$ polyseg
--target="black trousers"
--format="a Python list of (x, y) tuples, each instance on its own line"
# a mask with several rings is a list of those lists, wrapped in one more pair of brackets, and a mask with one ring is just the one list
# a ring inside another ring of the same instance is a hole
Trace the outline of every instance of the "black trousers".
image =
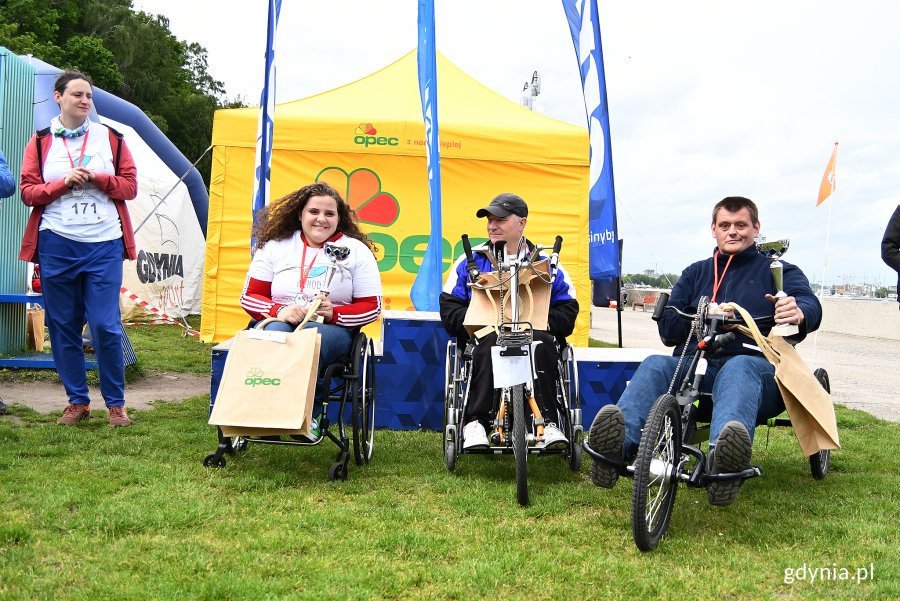
[[(472, 364), (472, 373), (466, 410), (465, 423), (477, 419), (488, 429), (499, 407), (499, 389), (494, 389), (491, 356), (491, 347), (495, 345), (497, 337), (496, 333), (491, 333), (478, 341), (473, 353)], [(534, 331), (534, 341), (542, 343), (535, 346), (534, 361), (536, 374), (535, 393), (537, 403), (546, 423), (553, 422), (558, 423), (556, 396), (556, 383), (558, 379), (558, 354), (554, 335), (545, 331)], [(526, 404), (526, 413), (530, 412)]]

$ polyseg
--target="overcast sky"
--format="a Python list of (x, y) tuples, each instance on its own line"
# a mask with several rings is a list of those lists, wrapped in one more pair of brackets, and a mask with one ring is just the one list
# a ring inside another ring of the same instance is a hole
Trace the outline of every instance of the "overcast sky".
[[(888, 219), (900, 201), (900, 34), (900, 3), (889, 0), (810, 0), (738, 2), (649, 0), (600, 2), (601, 31), (609, 101), (619, 233), (624, 240), (624, 272), (655, 270), (675, 273), (711, 252), (710, 209), (725, 195), (746, 195), (759, 205), (763, 236), (791, 238), (787, 260), (802, 267), (811, 281), (842, 282), (896, 283), (896, 274), (880, 260), (880, 242)], [(535, 108), (547, 116), (581, 125), (586, 123), (576, 59), (561, 3), (553, 0), (436, 0), (437, 46), (451, 61), (488, 87), (516, 102), (534, 70), (540, 71), (544, 88)], [(396, 60), (416, 46), (417, 0), (283, 0), (278, 40), (277, 102), (306, 97), (358, 79)], [(247, 104), (257, 104), (263, 76), (266, 0), (134, 0), (134, 8), (168, 17), (173, 35), (208, 49), (210, 74), (224, 83), (229, 98), (240, 95)], [(821, 206), (815, 206), (819, 185), (835, 141), (839, 141), (836, 193)]]

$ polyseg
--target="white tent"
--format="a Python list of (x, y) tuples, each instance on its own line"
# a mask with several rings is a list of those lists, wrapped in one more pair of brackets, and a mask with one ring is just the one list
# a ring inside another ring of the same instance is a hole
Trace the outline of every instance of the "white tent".
[(135, 230), (138, 255), (137, 261), (125, 261), (122, 286), (129, 292), (122, 295), (122, 315), (124, 321), (155, 319), (157, 314), (128, 297), (133, 294), (150, 306), (172, 317), (180, 317), (201, 312), (202, 272), (205, 248), (205, 240), (186, 186), (178, 180), (181, 174), (174, 174), (131, 127), (102, 116), (102, 122), (124, 134), (126, 143), (134, 157), (138, 173), (138, 196), (127, 204)]

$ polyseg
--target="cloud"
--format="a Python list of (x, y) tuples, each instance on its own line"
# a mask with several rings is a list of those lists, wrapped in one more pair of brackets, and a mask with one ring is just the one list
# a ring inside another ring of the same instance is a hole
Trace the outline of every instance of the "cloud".
[[(896, 35), (900, 6), (891, 0), (760, 1), (742, 4), (712, 0), (684, 2), (651, 0), (628, 3), (599, 3), (609, 99), (615, 181), (626, 272), (654, 268), (675, 273), (710, 252), (709, 210), (723, 195), (742, 194), (759, 202), (764, 235), (792, 238), (786, 259), (801, 266), (815, 280), (825, 267), (825, 236), (829, 232), (826, 280), (894, 283), (897, 275), (880, 261), (880, 240), (891, 213), (900, 202), (900, 113), (897, 109), (900, 37)], [(437, 48), (471, 76), (515, 102), (535, 68), (541, 73), (544, 87), (536, 105), (545, 115), (584, 126), (583, 102), (571, 38), (559, 2), (551, 0), (458, 0), (437, 3)], [(416, 46), (416, 0), (342, 0), (341, 4), (284, 2), (278, 42), (278, 101), (309, 96), (353, 81), (387, 65)], [(224, 81), (230, 96), (241, 94), (253, 104), (261, 87), (265, 15), (242, 11), (240, 20), (216, 18), (222, 4), (212, 0), (135, 0), (135, 7), (168, 16), (175, 36), (206, 46), (212, 75)], [(821, 207), (814, 207), (819, 185), (835, 139), (840, 141), (837, 168), (838, 192)]]

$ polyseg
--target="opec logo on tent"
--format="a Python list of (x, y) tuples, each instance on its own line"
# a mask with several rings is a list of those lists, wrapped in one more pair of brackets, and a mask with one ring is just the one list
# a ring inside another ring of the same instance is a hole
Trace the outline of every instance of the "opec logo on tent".
[[(423, 209), (424, 222), (414, 212), (404, 220), (416, 222), (399, 229), (395, 224), (400, 216), (400, 205), (395, 195), (383, 189), (380, 176), (373, 170), (366, 168), (355, 169), (349, 173), (340, 167), (327, 167), (318, 174), (315, 181), (327, 183), (339, 191), (356, 214), (365, 232), (378, 248), (376, 255), (384, 289), (384, 309), (391, 309), (391, 299), (408, 302), (409, 289), (419, 268), (429, 240), (427, 216), (427, 201)], [(448, 241), (443, 240), (444, 272), (452, 264), (452, 258), (463, 254), (461, 242), (454, 249)], [(486, 239), (471, 237), (473, 246)], [(394, 305), (394, 309), (407, 308)]]
[(399, 139), (395, 137), (376, 136), (377, 132), (376, 128), (370, 123), (361, 123), (355, 130), (354, 143), (365, 147), (374, 146), (399, 146)]

